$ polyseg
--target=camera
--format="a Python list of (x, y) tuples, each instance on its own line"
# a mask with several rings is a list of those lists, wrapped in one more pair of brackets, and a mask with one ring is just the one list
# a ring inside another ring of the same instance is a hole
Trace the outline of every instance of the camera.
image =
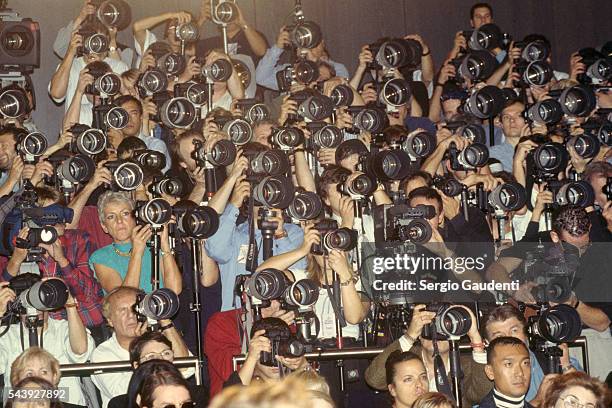
[(320, 44), (322, 40), (322, 35), (321, 30), (318, 24), (312, 21), (306, 21), (302, 20), (291, 26), (287, 26), (285, 30), (290, 33), (290, 39), (294, 47), (299, 49), (302, 48), (310, 49), (314, 48)]
[(537, 315), (530, 317), (528, 323), (528, 332), (529, 336), (538, 342), (544, 341), (556, 344), (567, 343), (571, 343), (580, 335), (582, 326), (580, 317), (577, 311), (570, 306), (565, 304), (560, 304), (552, 307), (542, 306)]
[(157, 68), (166, 73), (169, 77), (181, 75), (185, 70), (187, 66), (187, 62), (185, 58), (182, 54), (176, 53), (171, 51), (156, 58), (157, 62)]
[(142, 183), (144, 179), (143, 171), (140, 165), (132, 161), (126, 160), (116, 160), (112, 161), (108, 161), (103, 165), (108, 168), (112, 175), (112, 183), (111, 188), (127, 191), (131, 191), (137, 189)]
[(488, 212), (491, 208), (493, 213), (502, 212), (516, 211), (524, 207), (526, 203), (526, 193), (524, 188), (521, 184), (513, 182), (508, 183), (500, 184), (491, 191), (485, 191), (482, 183), (478, 183), (476, 187), (476, 191), (472, 194), (466, 191), (462, 197), (464, 205), (468, 204), (474, 205), (484, 212)]
[(432, 322), (424, 326), (422, 332), (421, 337), (428, 339), (433, 339), (434, 335), (437, 340), (444, 339), (456, 339), (467, 334), (474, 323), (468, 311), (462, 307), (457, 305), (432, 303), (427, 305), (425, 310), (437, 313)]
[(285, 210), (287, 215), (293, 219), (301, 221), (314, 219), (318, 217), (322, 210), (323, 206), (321, 199), (316, 193), (305, 191), (297, 191), (292, 201)]
[(524, 112), (524, 117), (533, 124), (548, 125), (558, 123), (562, 118), (564, 113), (561, 105), (556, 99), (545, 99), (547, 100), (540, 101), (526, 108)]
[(278, 176), (286, 174), (289, 171), (290, 167), (289, 161), (287, 155), (282, 150), (276, 149), (273, 149), (264, 151), (249, 155), (249, 166), (247, 170), (247, 177), (251, 180), (258, 179), (265, 176)]
[(201, 74), (203, 76), (212, 82), (224, 82), (228, 80), (231, 76), (233, 71), (233, 67), (231, 62), (225, 59), (218, 59), (211, 64), (202, 67)]
[(39, 23), (29, 18), (21, 18), (19, 14), (5, 7), (0, 13), (0, 67), (10, 71), (31, 72), (40, 66), (40, 50), (41, 40)]
[(129, 116), (126, 110), (120, 107), (109, 104), (103, 104), (93, 107), (93, 114), (92, 127), (102, 130), (106, 133), (110, 129), (120, 130), (126, 127), (129, 121)]
[(299, 128), (291, 126), (284, 126), (286, 127), (274, 128), (270, 137), (271, 144), (278, 148), (282, 150), (290, 150), (296, 148), (304, 143), (305, 139), (304, 132)]
[(215, 2), (211, 2), (211, 20), (217, 24), (225, 25), (234, 21), (238, 16), (238, 11), (237, 7), (233, 2), (225, 0), (218, 0)]
[(330, 251), (335, 250), (346, 252), (350, 251), (356, 247), (358, 235), (356, 230), (345, 228), (338, 228), (338, 224), (337, 221), (330, 219), (325, 219), (317, 222), (314, 227), (319, 233), (321, 237), (320, 244), (313, 244), (311, 248), (311, 253), (318, 255), (327, 255)]
[(382, 85), (379, 94), (379, 102), (394, 109), (404, 105), (409, 102), (411, 94), (410, 85), (405, 79), (399, 78), (392, 78), (382, 83)]
[(354, 97), (353, 90), (349, 85), (343, 84), (338, 84), (331, 92), (330, 97), (333, 102), (333, 106), (337, 108), (343, 106), (350, 106), (353, 102)]
[(93, 26), (86, 23), (79, 28), (78, 33), (82, 38), (82, 46), (78, 47), (77, 52), (77, 57), (81, 57), (86, 54), (101, 54), (109, 50), (109, 40), (107, 36), (96, 31)]
[(40, 311), (49, 311), (58, 309), (64, 306), (68, 298), (69, 294), (68, 288), (62, 279), (55, 278), (50, 278), (42, 281), (40, 276), (32, 273), (25, 273), (13, 277), (9, 282), (8, 287), (14, 291), (16, 295), (16, 299), (9, 304), (7, 308), (9, 312), (20, 314), (35, 314), (27, 309), (34, 309)]
[(19, 131), (17, 138), (16, 149), (25, 164), (35, 164), (39, 157), (43, 155), (47, 149), (48, 145), (46, 137), (41, 132), (33, 132), (29, 133), (26, 131)]
[(158, 69), (154, 68), (151, 68), (141, 74), (140, 75), (136, 83), (136, 88), (141, 98), (144, 98), (166, 90), (168, 83), (167, 74)]
[(480, 82), (489, 78), (495, 71), (498, 64), (493, 55), (488, 51), (470, 51), (470, 52), (462, 56), (457, 57), (449, 62), (455, 67), (455, 73), (454, 82), (461, 83), (467, 79), (473, 82)]
[(495, 86), (486, 86), (473, 92), (463, 105), (463, 111), (468, 114), (480, 119), (485, 119), (492, 118), (501, 113), (508, 99), (506, 94), (502, 90)]
[(463, 191), (464, 185), (453, 177), (442, 177), (438, 176), (434, 178), (433, 183), (434, 187), (441, 191), (444, 194), (449, 197), (454, 197), (459, 195)]
[(284, 292), (281, 303), (283, 306), (283, 310), (303, 310), (312, 306), (317, 302), (319, 295), (319, 285), (314, 281), (310, 279), (301, 279), (289, 285)]
[(344, 140), (344, 135), (341, 129), (333, 125), (320, 121), (315, 121), (313, 122), (309, 122), (305, 125), (311, 133), (310, 141), (315, 149), (326, 148), (337, 148)]
[(408, 154), (412, 162), (429, 156), (435, 150), (437, 141), (435, 135), (424, 131), (410, 134), (402, 141), (401, 146), (402, 150)]
[(365, 172), (371, 173), (378, 179), (382, 181), (400, 180), (408, 176), (411, 170), (411, 160), (409, 154), (400, 149), (392, 149), (390, 150), (383, 150), (369, 156), (366, 162), (367, 171)]
[(268, 268), (255, 272), (247, 279), (245, 287), (248, 295), (262, 301), (268, 301), (273, 299), (277, 299), (282, 297), (287, 287), (287, 279), (283, 272), (277, 269)]
[(374, 62), (371, 64), (372, 68), (381, 69), (379, 68), (388, 69), (399, 68), (404, 66), (417, 67), (420, 65), (423, 52), (421, 44), (417, 40), (396, 38), (386, 41), (380, 40), (368, 46), (374, 58)]
[(172, 206), (165, 200), (161, 198), (155, 198), (146, 202), (138, 203), (134, 211), (135, 217), (137, 221), (143, 224), (148, 224), (155, 228), (161, 228), (162, 226), (170, 221), (172, 214)]
[(519, 86), (542, 86), (550, 82), (553, 77), (553, 69), (546, 61), (537, 61), (529, 62), (522, 59), (516, 63), (516, 72), (520, 75)]
[(545, 188), (553, 193), (554, 204), (558, 206), (569, 205), (577, 205), (583, 207), (587, 207), (593, 205), (595, 197), (593, 189), (589, 183), (585, 181), (575, 181), (565, 180), (561, 181), (555, 180), (549, 180)]
[(156, 105), (158, 114), (152, 117), (151, 120), (155, 122), (160, 123), (171, 129), (187, 129), (194, 123), (197, 118), (197, 110), (194, 104), (186, 97), (174, 97), (168, 92), (160, 92), (153, 95), (153, 101)]
[(215, 166), (224, 167), (229, 165), (234, 162), (237, 154), (236, 148), (231, 141), (223, 139), (216, 142), (208, 153), (205, 149), (204, 143), (198, 139), (194, 139), (193, 142), (195, 149), (192, 153), (192, 158), (195, 160), (198, 167), (204, 167)]
[(585, 73), (578, 74), (577, 79), (581, 84), (587, 85), (604, 83), (612, 79), (612, 63), (608, 56), (590, 47), (588, 48), (579, 49), (578, 53), (586, 67)]
[(0, 90), (0, 115), (5, 118), (14, 119), (24, 115), (28, 114), (32, 111), (32, 107), (29, 101), (25, 90), (16, 86), (10, 86)]
[(295, 115), (289, 115), (288, 120), (291, 121), (298, 121), (302, 119), (309, 121), (321, 121), (331, 116), (334, 107), (332, 99), (316, 91), (310, 89), (306, 89), (292, 94), (289, 99), (297, 102), (297, 111)]
[(178, 25), (177, 25), (175, 29), (175, 34), (176, 38), (183, 42), (191, 42), (195, 41), (199, 39), (199, 30), (197, 25), (193, 22), (190, 22)]
[(584, 159), (589, 159), (595, 157), (599, 153), (600, 149), (600, 141), (596, 136), (589, 133), (582, 134), (569, 137), (566, 141), (566, 147), (569, 149), (571, 146), (579, 156)]
[(601, 145), (612, 146), (612, 122), (603, 115), (597, 114), (597, 111), (596, 114), (581, 125), (582, 128), (586, 134), (592, 135), (596, 137), (599, 141)]
[[(464, 121), (451, 121), (446, 124), (446, 128), (448, 128), (451, 132), (471, 141), (473, 143), (486, 144), (486, 135), (485, 130), (481, 124), (472, 123), (468, 123)], [(434, 138), (435, 141), (435, 135)]]
[(255, 99), (241, 99), (236, 102), (236, 107), (241, 111), (244, 118), (251, 124), (261, 121), (269, 119), (271, 115), (269, 108), (264, 104)]
[(54, 185), (58, 185), (64, 188), (71, 189), (74, 185), (83, 184), (90, 180), (94, 173), (96, 168), (95, 163), (91, 157), (81, 154), (76, 154), (72, 156), (59, 154), (55, 154), (49, 157), (48, 161), (52, 163), (54, 167), (54, 173), (50, 180), (48, 180), (49, 184)]
[(166, 158), (164, 154), (155, 150), (144, 149), (140, 150), (133, 151), (132, 160), (137, 163), (138, 163), (144, 172), (161, 173), (166, 166)]
[(76, 124), (67, 130), (73, 135), (70, 145), (70, 151), (76, 154), (91, 156), (97, 155), (101, 153), (106, 149), (107, 143), (107, 138), (105, 134), (102, 130), (90, 127), (83, 124)]
[(136, 302), (133, 306), (133, 310), (136, 315), (138, 322), (144, 322), (148, 321), (155, 323), (160, 320), (171, 319), (178, 311), (180, 305), (178, 295), (171, 290), (166, 288), (162, 288), (147, 294), (142, 292), (137, 294), (136, 298)]
[(284, 357), (293, 358), (304, 356), (306, 350), (305, 345), (294, 336), (291, 332), (288, 325), (282, 320), (277, 318), (266, 318), (268, 323), (272, 323), (266, 330), (265, 336), (270, 340), (272, 348), (271, 352), (266, 352), (262, 351), (260, 357), (260, 364), (268, 366), (274, 367), (278, 365), (275, 358), (276, 355)]
[(179, 232), (184, 236), (196, 239), (203, 239), (208, 238), (215, 234), (219, 226), (219, 215), (211, 207), (205, 206), (200, 206), (188, 200), (181, 200), (173, 208), (173, 212), (176, 216), (177, 220), (176, 224)]
[(359, 133), (362, 131), (366, 131), (375, 134), (380, 134), (388, 125), (388, 119), (386, 111), (376, 106), (352, 106), (347, 108), (347, 113), (351, 114), (353, 128), (346, 130), (353, 133)]
[(448, 151), (448, 156), (450, 161), (451, 169), (455, 171), (461, 171), (474, 170), (479, 167), (483, 167), (487, 162), (489, 158), (489, 151), (486, 145), (479, 143), (472, 143), (463, 150), (459, 151), (455, 143), (451, 142)]
[(253, 129), (250, 123), (246, 120), (240, 117), (220, 117), (215, 119), (215, 123), (226, 133), (229, 135), (231, 141), (237, 146), (241, 146), (251, 141), (253, 136)]
[(290, 65), (276, 73), (276, 77), (278, 88), (280, 92), (288, 92), (294, 82), (300, 84), (307, 85), (317, 80), (319, 73), (318, 66), (313, 62), (308, 60), (300, 59), (292, 65)]
[(543, 41), (539, 40), (529, 42), (523, 41), (514, 43), (514, 47), (521, 49), (521, 59), (529, 62), (546, 61), (550, 55), (551, 51), (549, 46)]
[(430, 239), (432, 234), (432, 230), (428, 220), (436, 216), (434, 207), (426, 205), (419, 205), (415, 207), (411, 207), (406, 204), (397, 203), (376, 206), (373, 213), (375, 234), (377, 238), (377, 247), (379, 244), (409, 242), (417, 244), (426, 244)]
[(373, 194), (377, 187), (377, 183), (375, 179), (368, 174), (362, 173), (352, 179), (350, 184), (346, 178), (342, 183), (338, 184), (338, 190), (342, 193), (348, 195), (353, 199), (362, 199), (369, 196)]
[(183, 182), (179, 178), (175, 178), (168, 176), (164, 176), (157, 179), (149, 186), (149, 192), (155, 196), (166, 195), (172, 196), (176, 198), (180, 198), (183, 194), (185, 189)]
[(463, 31), (463, 36), (465, 37), (468, 47), (472, 50), (486, 50), (491, 51), (496, 48), (499, 48), (503, 45), (504, 35), (499, 27), (495, 24), (489, 23), (482, 26), (475, 30)]
[(267, 176), (262, 179), (253, 186), (252, 194), (255, 201), (257, 203), (268, 208), (274, 208), (285, 209), (292, 203), (295, 193), (295, 189), (293, 184), (289, 178), (284, 176)]
[(532, 156), (534, 161), (536, 172), (535, 176), (540, 184), (542, 181), (556, 178), (558, 173), (566, 169), (569, 159), (569, 154), (564, 145), (553, 142), (548, 142), (541, 145), (533, 151)]
[(122, 31), (130, 25), (131, 21), (131, 9), (128, 3), (122, 0), (108, 0), (104, 1), (96, 0), (91, 3), (98, 3), (96, 12), (96, 16), (106, 27), (115, 27), (118, 31)]
[(561, 90), (555, 90), (549, 91), (549, 96), (557, 99), (561, 106), (563, 111), (567, 115), (577, 117), (584, 117), (589, 115), (596, 106), (596, 95), (590, 87), (583, 85), (577, 85)]

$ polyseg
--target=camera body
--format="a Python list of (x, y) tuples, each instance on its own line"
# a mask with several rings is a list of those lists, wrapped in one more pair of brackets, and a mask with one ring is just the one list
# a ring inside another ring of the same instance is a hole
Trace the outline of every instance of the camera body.
[[(552, 307), (540, 302), (538, 313), (528, 319), (527, 330), (530, 345), (534, 350), (543, 352), (548, 355), (551, 351), (551, 348), (555, 347), (562, 343), (571, 343), (580, 335), (582, 326), (580, 317), (577, 311), (570, 306), (565, 304), (560, 304)], [(560, 370), (561, 366), (556, 368)], [(561, 355), (559, 350), (559, 356)]]
[(84, 23), (79, 28), (78, 33), (82, 38), (82, 45), (77, 48), (77, 57), (81, 57), (86, 54), (100, 54), (108, 51), (110, 40), (106, 35), (97, 32), (91, 24)]
[(460, 151), (454, 142), (451, 142), (447, 153), (450, 164), (452, 170), (457, 171), (463, 171), (474, 170), (479, 167), (485, 166), (489, 158), (489, 151), (486, 145), (479, 143), (474, 143), (468, 146), (464, 149)]
[(160, 320), (170, 319), (178, 312), (180, 305), (178, 295), (171, 290), (166, 288), (161, 288), (148, 294), (141, 292), (137, 294), (135, 303), (133, 306), (133, 310), (139, 323), (148, 321), (151, 325), (155, 324)]
[(34, 68), (40, 68), (40, 52), (41, 40), (39, 23), (29, 18), (21, 18), (19, 14), (9, 9), (4, 9), (0, 11), (0, 31), (2, 34), (2, 41), (3, 45), (0, 49), (0, 71), (16, 71), (24, 73), (32, 73)]
[(16, 295), (16, 299), (7, 305), (7, 314), (18, 314), (36, 315), (38, 311), (49, 311), (58, 309), (64, 306), (68, 298), (69, 294), (68, 288), (62, 280), (57, 278), (52, 278), (42, 281), (40, 275), (29, 273), (25, 273), (16, 276), (9, 281), (8, 287), (14, 291)]
[(264, 365), (273, 367), (277, 365), (275, 357), (276, 355), (289, 358), (301, 357), (306, 353), (306, 348), (304, 344), (296, 338), (296, 336), (291, 334), (289, 328), (285, 323), (285, 327), (280, 325), (276, 327), (266, 329), (265, 337), (267, 337), (270, 341), (272, 348), (271, 352), (261, 352), (260, 359), (260, 363)]
[(315, 62), (303, 59), (299, 59), (294, 64), (290, 65), (276, 73), (277, 86), (280, 92), (288, 92), (290, 89), (292, 84), (297, 83), (307, 85), (317, 80), (319, 73), (318, 67)]
[(406, 204), (399, 203), (379, 205), (375, 207), (373, 212), (375, 236), (376, 236), (376, 246), (379, 247), (389, 244), (408, 242), (419, 244), (426, 244), (430, 239), (432, 234), (432, 230), (428, 220), (436, 216), (435, 209), (433, 206), (425, 205), (419, 205), (415, 207), (411, 207)]
[(435, 312), (436, 315), (432, 322), (423, 327), (421, 337), (428, 339), (434, 339), (434, 335), (437, 340), (444, 340), (448, 339), (455, 340), (467, 334), (474, 323), (472, 320), (469, 312), (459, 305), (454, 305), (446, 303), (431, 303), (426, 305), (426, 311)]
[(317, 255), (327, 255), (332, 250), (338, 250), (347, 252), (353, 249), (357, 246), (357, 242), (358, 236), (357, 231), (347, 228), (339, 228), (337, 221), (330, 219), (324, 219), (317, 222), (314, 227), (319, 233), (321, 237), (320, 244), (313, 244), (311, 248), (311, 253)]

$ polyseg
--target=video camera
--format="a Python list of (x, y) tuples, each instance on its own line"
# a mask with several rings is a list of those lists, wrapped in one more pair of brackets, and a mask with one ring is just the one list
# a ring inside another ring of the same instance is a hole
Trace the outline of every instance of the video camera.
[(411, 207), (404, 203), (397, 202), (393, 204), (387, 204), (376, 206), (373, 211), (374, 227), (377, 247), (386, 246), (386, 244), (410, 242), (416, 244), (426, 244), (431, 238), (432, 234), (432, 230), (428, 220), (436, 216), (434, 207), (427, 205), (419, 205), (415, 207)]
[(40, 50), (41, 40), (39, 23), (29, 18), (21, 18), (18, 13), (8, 9), (2, 9), (0, 12), (0, 71), (12, 72), (31, 73), (36, 68), (40, 67)]

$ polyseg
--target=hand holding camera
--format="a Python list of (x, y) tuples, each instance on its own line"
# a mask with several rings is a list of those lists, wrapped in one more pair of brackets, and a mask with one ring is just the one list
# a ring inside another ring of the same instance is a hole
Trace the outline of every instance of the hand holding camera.
[(16, 299), (16, 295), (14, 291), (8, 287), (8, 283), (4, 282), (0, 284), (0, 318), (2, 318), (6, 312), (8, 303), (12, 302)]
[(265, 336), (266, 330), (257, 330), (254, 334), (249, 343), (247, 358), (247, 360), (253, 360), (258, 361), (262, 352), (272, 353), (272, 348), (270, 340)]
[(146, 248), (148, 242), (152, 236), (151, 225), (138, 225), (134, 227), (131, 235), (131, 239), (133, 247), (133, 253), (142, 254)]
[(422, 304), (414, 306), (412, 318), (408, 327), (405, 332), (405, 334), (414, 340), (418, 339), (422, 332), (423, 327), (431, 323), (436, 316), (436, 312), (426, 310), (426, 305)]

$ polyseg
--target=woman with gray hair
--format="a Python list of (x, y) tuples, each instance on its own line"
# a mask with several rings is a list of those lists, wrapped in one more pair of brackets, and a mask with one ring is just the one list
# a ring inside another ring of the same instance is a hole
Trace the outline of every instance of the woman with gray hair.
[[(131, 286), (143, 289), (148, 293), (152, 290), (151, 278), (152, 268), (152, 257), (147, 248), (147, 243), (152, 237), (151, 225), (137, 225), (133, 212), (135, 203), (125, 192), (108, 191), (101, 195), (98, 201), (98, 213), (102, 229), (113, 238), (112, 243), (95, 251), (90, 258), (89, 262), (90, 266), (95, 273), (103, 289), (108, 292), (119, 286)], [(182, 287), (182, 278), (177, 264), (170, 247), (168, 228), (165, 224), (162, 229), (160, 243), (160, 259), (161, 285), (179, 294)]]

